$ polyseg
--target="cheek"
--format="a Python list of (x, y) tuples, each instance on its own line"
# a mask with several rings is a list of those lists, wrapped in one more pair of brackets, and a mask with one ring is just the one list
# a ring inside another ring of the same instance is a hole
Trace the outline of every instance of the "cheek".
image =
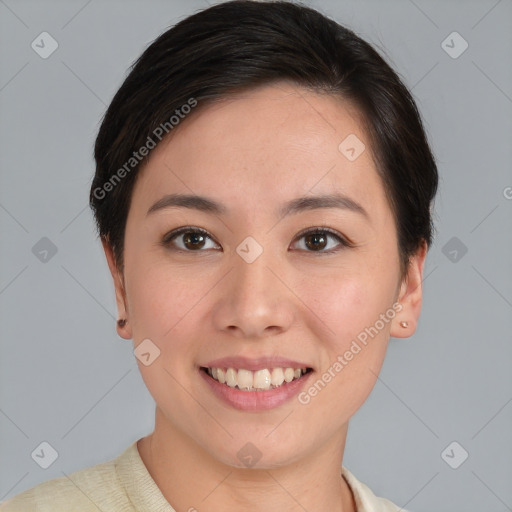
[[(386, 271), (379, 262), (366, 265), (364, 270), (350, 270), (346, 268), (338, 273), (332, 272), (330, 278), (324, 277), (303, 282), (300, 295), (308, 298), (305, 305), (316, 314), (310, 316), (312, 322), (310, 328), (319, 333), (321, 324), (326, 325), (325, 336), (317, 338), (322, 353), (321, 366), (317, 379), (306, 393), (304, 402), (308, 401), (308, 395), (318, 406), (327, 408), (336, 416), (348, 419), (361, 405), (372, 390), (385, 357), (391, 322), (395, 315), (393, 304), (395, 285), (393, 272)], [(316, 321), (316, 328), (312, 326)]]
[(195, 365), (197, 346), (193, 339), (198, 337), (197, 321), (194, 315), (205, 293), (206, 284), (204, 280), (191, 278), (186, 269), (172, 269), (157, 262), (150, 264), (146, 260), (145, 265), (136, 266), (138, 272), (133, 272), (128, 292), (130, 312), (135, 347), (145, 339), (149, 339), (158, 347), (159, 355), (148, 367), (138, 360), (139, 370), (148, 390), (157, 404), (164, 410), (169, 411), (173, 410), (194, 412), (194, 406), (186, 390), (192, 374), (196, 369)]
[(205, 296), (208, 289), (208, 280), (194, 272), (194, 269), (186, 266), (171, 266), (160, 258), (152, 258), (150, 254), (143, 256), (132, 255), (130, 271), (127, 276), (127, 293), (130, 316), (133, 320), (132, 324), (134, 340), (152, 336), (158, 339), (168, 339), (184, 318), (193, 313), (194, 306)]
[[(389, 273), (377, 267), (367, 267), (362, 271), (345, 269), (339, 272), (333, 271), (328, 275), (302, 281), (298, 295), (307, 298), (305, 303), (317, 316), (317, 320), (324, 323), (331, 335), (330, 344), (341, 349), (367, 327), (374, 324), (382, 314), (392, 307), (395, 284)], [(384, 331), (389, 329), (390, 325), (386, 324)]]

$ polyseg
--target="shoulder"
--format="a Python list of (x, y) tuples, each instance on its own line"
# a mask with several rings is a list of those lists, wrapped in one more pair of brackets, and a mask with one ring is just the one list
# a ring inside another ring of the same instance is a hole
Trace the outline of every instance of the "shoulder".
[(133, 445), (115, 459), (60, 477), (44, 482), (0, 504), (0, 512), (67, 512), (71, 510), (78, 510), (82, 512), (115, 511), (129, 512), (134, 511), (119, 479), (116, 467), (121, 459), (132, 449)]
[(408, 512), (385, 498), (378, 497), (363, 483), (356, 479), (356, 478), (349, 470), (342, 466), (342, 474), (352, 491), (357, 508), (357, 512)]

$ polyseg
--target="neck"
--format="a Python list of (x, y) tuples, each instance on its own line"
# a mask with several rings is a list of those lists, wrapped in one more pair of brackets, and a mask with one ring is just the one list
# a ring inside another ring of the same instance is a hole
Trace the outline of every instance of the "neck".
[(143, 462), (165, 498), (176, 510), (208, 512), (221, 510), (228, 512), (243, 510), (249, 512), (294, 512), (301, 509), (311, 511), (329, 510), (341, 512), (356, 512), (353, 494), (341, 474), (341, 467), (347, 431), (347, 424), (335, 439), (331, 439), (315, 452), (290, 463), (270, 468), (239, 468), (222, 463), (200, 446), (184, 432), (171, 425), (157, 407), (154, 432), (139, 441), (137, 447)]

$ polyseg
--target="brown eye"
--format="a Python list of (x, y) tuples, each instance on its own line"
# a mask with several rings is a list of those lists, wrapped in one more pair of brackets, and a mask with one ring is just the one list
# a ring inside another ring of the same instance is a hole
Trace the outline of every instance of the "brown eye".
[(164, 246), (188, 252), (203, 252), (210, 249), (219, 249), (220, 245), (216, 244), (206, 231), (196, 228), (185, 227), (174, 231), (165, 236), (162, 242)]
[(312, 233), (308, 234), (304, 237), (305, 241), (305, 244), (308, 249), (314, 250), (320, 250), (325, 248), (327, 244), (327, 240), (326, 236), (322, 233)]
[(201, 233), (193, 232), (188, 232), (183, 235), (183, 244), (187, 249), (194, 250), (202, 248), (205, 244), (205, 237)]
[(327, 254), (341, 249), (347, 247), (352, 247), (353, 245), (338, 233), (325, 228), (317, 228), (301, 233), (297, 236), (294, 249), (299, 249), (308, 252), (314, 252)]

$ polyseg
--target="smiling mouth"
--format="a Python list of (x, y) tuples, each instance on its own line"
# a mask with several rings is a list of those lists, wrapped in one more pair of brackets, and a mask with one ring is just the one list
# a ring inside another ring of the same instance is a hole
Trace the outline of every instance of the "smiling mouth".
[(201, 367), (202, 371), (221, 384), (244, 391), (250, 392), (271, 390), (301, 378), (313, 370), (310, 368), (304, 368), (278, 367), (270, 369), (264, 368), (256, 371), (252, 371), (244, 369), (226, 368), (211, 368)]

